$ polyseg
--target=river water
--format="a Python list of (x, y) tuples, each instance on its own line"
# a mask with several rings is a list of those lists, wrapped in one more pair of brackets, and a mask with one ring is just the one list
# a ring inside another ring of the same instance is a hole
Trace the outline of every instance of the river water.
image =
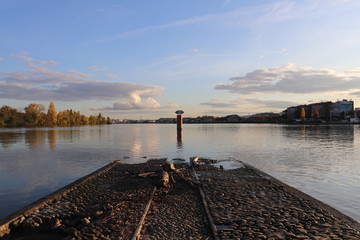
[(143, 162), (150, 158), (166, 157), (170, 160), (176, 158), (188, 159), (193, 156), (222, 160), (222, 165), (226, 168), (240, 167), (239, 160), (248, 163), (332, 206), (360, 222), (360, 125), (333, 125), (311, 126), (263, 124), (185, 124), (181, 137), (177, 137), (176, 124), (126, 124), (121, 125), (91, 126), (67, 128), (11, 129), (0, 129), (0, 219), (24, 206), (107, 164), (115, 159), (130, 163)]

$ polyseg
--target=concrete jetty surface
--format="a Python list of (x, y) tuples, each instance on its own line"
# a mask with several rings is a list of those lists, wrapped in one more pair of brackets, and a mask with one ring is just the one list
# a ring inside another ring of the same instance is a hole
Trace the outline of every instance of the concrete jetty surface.
[(212, 166), (205, 160), (198, 166), (190, 167), (182, 161), (175, 165), (178, 170), (170, 172), (170, 187), (161, 187), (165, 158), (140, 164), (126, 164), (114, 162), (7, 217), (0, 221), (0, 239), (7, 239), (154, 239), (356, 239), (360, 239), (360, 223), (327, 205), (301, 192), (246, 164), (239, 169), (225, 170)]

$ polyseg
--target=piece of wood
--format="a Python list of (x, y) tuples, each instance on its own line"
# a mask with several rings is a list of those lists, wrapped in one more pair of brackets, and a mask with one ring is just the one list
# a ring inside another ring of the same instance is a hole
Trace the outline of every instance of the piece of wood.
[(140, 177), (145, 177), (146, 176), (155, 174), (155, 172), (147, 172), (138, 174), (136, 175)]
[(191, 164), (191, 166), (196, 166), (200, 164), (200, 161), (198, 156), (197, 156), (193, 158), (190, 158)]
[(169, 173), (165, 171), (162, 172), (162, 176), (161, 185), (164, 187), (168, 187), (166, 188), (170, 187), (169, 182)]
[(167, 161), (163, 164), (162, 168), (163, 166), (163, 170), (168, 172), (172, 172), (176, 171), (176, 169), (173, 163), (171, 163)]

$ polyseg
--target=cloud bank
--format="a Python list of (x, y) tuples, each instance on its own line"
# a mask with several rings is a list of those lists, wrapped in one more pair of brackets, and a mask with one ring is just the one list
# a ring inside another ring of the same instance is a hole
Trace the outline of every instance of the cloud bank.
[(267, 93), (295, 93), (299, 94), (349, 91), (355, 89), (360, 89), (360, 78), (358, 69), (349, 71), (339, 72), (328, 69), (315, 69), (308, 67), (297, 67), (292, 64), (287, 64), (281, 67), (258, 69), (248, 73), (243, 76), (230, 78), (230, 83), (216, 85), (215, 90), (225, 90), (234, 93), (242, 94)]
[(282, 110), (290, 106), (296, 105), (300, 104), (299, 103), (291, 101), (281, 100), (268, 100), (257, 98), (237, 98), (239, 99), (229, 100), (225, 100), (211, 99), (210, 101), (206, 102), (200, 103), (200, 105), (209, 106), (213, 108), (232, 108), (241, 109), (244, 105), (246, 106), (250, 104), (259, 106), (272, 109), (281, 110)]
[(154, 98), (161, 96), (162, 87), (154, 85), (123, 82), (105, 81), (100, 81), (90, 80), (91, 74), (84, 73), (73, 70), (69, 70), (65, 72), (54, 71), (41, 65), (45, 64), (56, 65), (51, 61), (38, 61), (26, 56), (21, 56), (13, 55), (11, 56), (28, 62), (26, 70), (10, 72), (0, 72), (0, 98), (7, 99), (25, 100), (32, 101), (73, 101), (96, 100), (116, 101), (113, 107), (100, 109), (115, 110), (148, 109), (171, 107), (177, 106), (174, 103), (166, 106), (161, 106)]
[(170, 108), (176, 108), (179, 106), (176, 104), (169, 104), (164, 106), (160, 106), (160, 105), (154, 98), (150, 97), (149, 97), (144, 100), (141, 99), (137, 93), (133, 93), (135, 94), (130, 95), (128, 99), (128, 102), (124, 103), (125, 102), (118, 102), (114, 103), (112, 107), (94, 108), (91, 110), (126, 110), (147, 109), (151, 109)]

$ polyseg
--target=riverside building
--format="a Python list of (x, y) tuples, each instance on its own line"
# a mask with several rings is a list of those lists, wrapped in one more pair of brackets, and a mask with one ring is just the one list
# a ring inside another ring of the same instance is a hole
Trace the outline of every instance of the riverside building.
[(322, 121), (331, 122), (335, 121), (348, 122), (354, 122), (354, 119), (357, 119), (354, 109), (354, 102), (351, 100), (342, 99), (344, 100), (333, 102), (330, 101), (326, 102), (315, 103), (306, 105), (300, 105), (287, 108), (283, 113), (287, 120), (306, 121)]

